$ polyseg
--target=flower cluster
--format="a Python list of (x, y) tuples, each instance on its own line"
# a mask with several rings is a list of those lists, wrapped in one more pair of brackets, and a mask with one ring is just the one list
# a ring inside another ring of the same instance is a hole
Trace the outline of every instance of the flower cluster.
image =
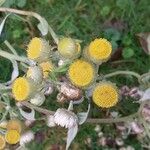
[[(6, 121), (6, 124), (0, 124), (0, 144), (0, 150), (6, 148), (7, 144), (12, 145), (17, 144), (21, 146), (35, 138), (32, 132), (23, 133), (22, 123), (17, 119), (12, 118), (19, 118), (26, 119), (28, 125), (37, 120), (42, 120), (49, 127), (60, 126), (68, 129), (68, 136), (66, 149), (67, 149), (77, 133), (78, 125), (82, 124), (86, 121), (90, 122), (95, 122), (100, 121), (96, 118), (87, 120), (92, 103), (94, 107), (98, 106), (99, 110), (104, 109), (108, 109), (118, 104), (121, 97), (119, 92), (121, 92), (123, 96), (128, 96), (139, 99), (139, 95), (137, 93), (137, 89), (128, 90), (126, 89), (119, 90), (115, 83), (110, 82), (108, 78), (115, 75), (122, 74), (127, 74), (135, 76), (144, 88), (145, 92), (140, 93), (141, 101), (149, 100), (149, 89), (145, 90), (147, 85), (150, 85), (144, 83), (139, 74), (132, 72), (128, 72), (122, 71), (105, 75), (101, 74), (101, 65), (109, 60), (112, 54), (112, 47), (111, 42), (104, 38), (97, 38), (93, 40), (84, 47), (81, 44), (82, 41), (68, 37), (58, 37), (50, 27), (48, 29), (55, 41), (50, 44), (46, 36), (32, 38), (27, 46), (26, 57), (19, 56), (15, 50), (11, 48), (14, 54), (11, 54), (3, 51), (0, 55), (11, 60), (14, 70), (13, 69), (11, 80), (6, 83), (0, 85), (1, 96), (0, 103), (0, 111), (2, 108), (2, 121)], [(80, 106), (82, 102), (88, 103), (88, 108), (86, 112), (80, 112), (74, 111), (74, 105)], [(54, 112), (48, 109), (53, 106), (53, 102), (58, 103), (67, 103), (64, 105), (60, 105), (66, 107), (68, 104), (68, 108), (59, 108)], [(141, 106), (142, 113), (145, 118), (146, 122), (149, 122), (149, 108), (148, 107)], [(118, 114), (117, 115), (112, 113), (112, 118), (99, 120), (106, 122), (123, 122), (122, 118), (115, 120)], [(129, 117), (129, 119), (136, 119), (138, 111), (135, 115)], [(45, 115), (44, 117), (40, 115), (35, 116), (35, 111)], [(37, 28), (42, 28), (42, 23), (43, 19)], [(132, 128), (137, 128), (133, 120)], [(44, 32), (41, 33), (45, 36), (46, 27), (44, 26)], [(147, 76), (143, 75), (144, 80)], [(21, 75), (18, 74), (21, 69)], [(48, 25), (45, 21), (43, 24)], [(41, 108), (42, 104), (45, 108)], [(2, 127), (5, 130), (1, 130)], [(104, 139), (102, 139), (103, 143)]]
[(6, 128), (6, 130), (5, 135), (0, 135), (0, 149), (4, 149), (6, 145), (6, 143), (11, 144), (9, 145), (17, 144), (20, 140), (22, 130), (22, 126), (20, 121), (16, 119), (11, 119), (13, 120), (8, 121), (5, 126), (2, 127)]

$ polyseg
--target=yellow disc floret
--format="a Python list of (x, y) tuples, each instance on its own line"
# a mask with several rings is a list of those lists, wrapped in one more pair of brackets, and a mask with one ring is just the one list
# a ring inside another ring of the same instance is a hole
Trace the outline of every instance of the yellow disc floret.
[(89, 58), (95, 63), (99, 63), (107, 60), (110, 56), (112, 51), (112, 47), (110, 42), (105, 39), (101, 38), (100, 39), (96, 39), (90, 43), (88, 50), (87, 55), (89, 55)]
[(34, 37), (36, 38), (33, 38), (30, 42), (28, 46), (27, 52), (28, 58), (33, 59), (35, 59), (39, 57), (41, 53), (42, 49), (42, 40), (40, 38)]
[(105, 83), (101, 83), (96, 86), (93, 91), (92, 98), (95, 104), (99, 106), (100, 107), (105, 108), (109, 108), (113, 106), (118, 102), (119, 96), (117, 88), (115, 87), (116, 86), (108, 82), (103, 82)]
[(53, 67), (52, 63), (49, 61), (45, 62), (44, 62), (40, 64), (41, 69), (42, 67), (43, 73), (44, 78), (47, 78), (50, 71), (51, 72), (53, 68)]
[(71, 82), (75, 85), (79, 87), (86, 87), (88, 86), (93, 82), (94, 78), (95, 72), (94, 68), (92, 64), (84, 60), (80, 60), (80, 59), (76, 61), (71, 64), (68, 71), (68, 75), (70, 79)]
[(19, 132), (20, 133), (22, 129), (22, 126), (20, 121), (16, 119), (11, 119), (13, 120), (8, 121), (7, 126), (7, 130), (15, 130)]
[(50, 50), (51, 48), (48, 42), (44, 39), (35, 37), (35, 38), (32, 39), (29, 44), (27, 50), (27, 54), (28, 58), (38, 62), (42, 62), (48, 60), (50, 56)]
[(6, 145), (5, 139), (1, 134), (0, 137), (0, 150), (3, 150), (4, 149)]
[(30, 84), (28, 80), (26, 80), (28, 79), (24, 77), (20, 77), (16, 79), (13, 84), (12, 88), (12, 92), (14, 96), (17, 101), (22, 101), (27, 99), (30, 93), (31, 88), (30, 90)]
[(14, 130), (8, 130), (5, 135), (6, 142), (10, 144), (17, 144), (18, 143), (20, 139), (20, 135), (18, 131)]

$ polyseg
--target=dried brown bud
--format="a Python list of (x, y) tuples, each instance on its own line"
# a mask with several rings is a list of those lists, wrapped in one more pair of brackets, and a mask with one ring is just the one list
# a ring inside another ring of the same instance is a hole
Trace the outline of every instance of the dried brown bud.
[(65, 96), (61, 93), (58, 93), (57, 98), (57, 102), (62, 103), (66, 102), (67, 100)]
[(139, 134), (143, 132), (144, 130), (142, 126), (136, 122), (131, 122), (131, 128), (132, 130), (135, 134)]
[(127, 129), (124, 123), (122, 122), (116, 124), (116, 128), (120, 131), (125, 131)]
[(67, 100), (78, 100), (82, 98), (82, 90), (78, 88), (73, 86), (73, 85), (67, 83), (63, 83), (65, 84), (62, 84), (60, 88), (60, 92), (65, 96)]
[(98, 142), (99, 145), (102, 146), (106, 146), (107, 143), (105, 142), (107, 141), (106, 138), (107, 137), (101, 137)]
[(119, 138), (116, 138), (115, 141), (118, 146), (123, 146), (124, 144), (124, 143), (123, 139)]

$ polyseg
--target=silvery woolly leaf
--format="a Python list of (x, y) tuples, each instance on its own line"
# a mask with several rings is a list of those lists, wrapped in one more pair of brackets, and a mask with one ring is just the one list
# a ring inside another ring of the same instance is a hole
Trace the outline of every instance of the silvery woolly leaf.
[(10, 14), (8, 14), (3, 20), (0, 25), (0, 37), (1, 35), (2, 31), (5, 24), (5, 22), (7, 18)]
[(141, 99), (139, 100), (142, 101), (150, 100), (150, 88), (148, 88), (144, 93)]
[(89, 103), (87, 112), (82, 112), (77, 114), (79, 122), (79, 125), (83, 124), (86, 120), (88, 116), (90, 109), (90, 105)]
[(66, 150), (68, 150), (69, 147), (72, 141), (73, 141), (77, 134), (78, 130), (78, 126), (76, 123), (76, 125), (68, 129), (67, 138)]
[(43, 36), (47, 35), (48, 31), (48, 23), (47, 22), (43, 17), (41, 21), (40, 19), (40, 22), (37, 26)]
[(19, 108), (20, 113), (25, 119), (33, 121), (35, 120), (35, 110), (33, 109), (31, 109), (31, 112), (26, 112), (21, 108)]

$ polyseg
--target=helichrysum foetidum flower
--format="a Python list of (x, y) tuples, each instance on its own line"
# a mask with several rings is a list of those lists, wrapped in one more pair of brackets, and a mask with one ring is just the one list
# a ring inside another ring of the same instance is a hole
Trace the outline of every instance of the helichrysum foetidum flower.
[(76, 125), (77, 125), (78, 118), (77, 117), (74, 113), (65, 109), (61, 108), (57, 109), (57, 110), (54, 115), (54, 120), (55, 124), (62, 126), (60, 127), (70, 128)]
[(42, 68), (43, 73), (43, 77), (46, 78), (47, 78), (49, 74), (52, 70), (54, 66), (53, 65), (50, 61), (45, 61), (47, 62), (43, 62), (38, 65)]
[(32, 39), (28, 45), (27, 52), (27, 54), (28, 58), (39, 62), (45, 61), (49, 59), (50, 55), (50, 47), (49, 43), (45, 40), (44, 39), (35, 37), (35, 38)]
[(35, 84), (33, 80), (25, 77), (20, 77), (16, 79), (13, 84), (12, 88), (12, 92), (15, 99), (15, 100), (19, 101), (23, 101), (28, 99), (33, 93), (35, 89)]
[(32, 79), (36, 82), (40, 83), (42, 81), (43, 77), (43, 71), (41, 67), (39, 66), (31, 66), (33, 67), (29, 67), (27, 73), (27, 77)]
[(115, 105), (116, 105), (117, 101), (118, 103), (119, 96), (118, 91), (116, 87), (116, 86), (111, 83), (107, 82), (103, 82), (98, 84), (97, 84), (94, 89), (93, 91), (92, 98), (94, 103), (100, 107), (105, 108), (109, 108)]
[(7, 124), (7, 130), (15, 130), (19, 132), (20, 134), (22, 129), (22, 125), (21, 121), (20, 121), (17, 119), (11, 119), (13, 120), (9, 120)]
[(70, 59), (72, 58), (76, 58), (80, 53), (81, 49), (80, 44), (78, 43), (74, 40), (70, 38), (63, 38), (59, 40), (58, 47), (58, 51), (62, 57)]
[(20, 138), (20, 133), (16, 130), (8, 130), (5, 135), (5, 139), (7, 143), (12, 144), (17, 144), (19, 142)]
[(0, 150), (3, 150), (5, 148), (6, 144), (4, 136), (0, 135)]
[(71, 64), (69, 68), (68, 73), (69, 78), (72, 83), (73, 84), (79, 87), (86, 87), (88, 86), (93, 82), (95, 74), (95, 70), (92, 64), (87, 61), (80, 59), (77, 60)]
[(97, 64), (101, 64), (101, 63), (106, 61), (110, 58), (112, 51), (112, 46), (110, 42), (103, 38), (99, 38), (101, 39), (96, 39), (89, 44), (89, 45), (85, 50), (85, 56), (87, 57), (92, 61)]

